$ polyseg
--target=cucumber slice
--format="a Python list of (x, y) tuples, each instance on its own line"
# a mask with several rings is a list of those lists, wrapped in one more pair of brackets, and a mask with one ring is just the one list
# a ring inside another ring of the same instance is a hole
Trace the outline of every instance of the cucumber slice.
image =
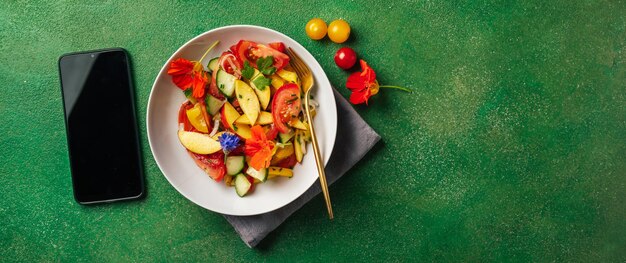
[(223, 101), (216, 98), (209, 94), (206, 95), (205, 101), (207, 106), (207, 110), (210, 115), (214, 116), (221, 108), (225, 103), (225, 100)]
[(214, 57), (216, 58), (211, 59), (208, 64), (207, 67), (208, 68), (210, 72), (216, 71), (218, 69), (219, 65), (218, 63), (219, 57)]
[(216, 83), (218, 87), (218, 88), (224, 95), (228, 97), (232, 97), (233, 94), (235, 89), (234, 83), (237, 78), (221, 69), (220, 68), (217, 72), (216, 79)]
[(235, 175), (239, 173), (243, 170), (245, 163), (245, 157), (243, 156), (228, 156), (225, 161), (227, 173), (229, 175)]
[(288, 132), (290, 133), (279, 133), (279, 137), (281, 141), (281, 143), (287, 143), (295, 134), (295, 132), (293, 131)]
[(240, 173), (236, 175), (235, 180), (235, 189), (237, 194), (241, 197), (245, 196), (249, 191), (251, 188), (252, 184), (248, 180), (244, 174)]
[(252, 177), (261, 181), (261, 182), (265, 182), (267, 178), (267, 169), (265, 168), (260, 169), (262, 170), (255, 170), (254, 168), (250, 167), (248, 167), (247, 171), (246, 169), (246, 174), (250, 175)]

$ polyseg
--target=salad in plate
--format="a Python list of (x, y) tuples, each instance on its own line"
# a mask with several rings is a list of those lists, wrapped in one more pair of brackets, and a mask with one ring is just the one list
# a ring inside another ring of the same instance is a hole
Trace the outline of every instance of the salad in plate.
[[(296, 73), (289, 65), (290, 58), (284, 53), (285, 45), (280, 42), (271, 43), (267, 45), (246, 40), (241, 40), (219, 56), (209, 60), (206, 64), (202, 63), (203, 59), (219, 42), (215, 42), (199, 60), (193, 61), (182, 58), (175, 59), (170, 64), (167, 72), (172, 78), (173, 83), (182, 90), (187, 99), (180, 107), (178, 117), (179, 128), (178, 135), (180, 141), (196, 164), (217, 182), (223, 181), (228, 186), (234, 186), (236, 193), (242, 197), (251, 193), (256, 184), (265, 182), (269, 179), (293, 176), (293, 167), (302, 160), (306, 152), (306, 145), (311, 139), (302, 105), (300, 81)], [(313, 100), (311, 112), (314, 116), (317, 103)]]

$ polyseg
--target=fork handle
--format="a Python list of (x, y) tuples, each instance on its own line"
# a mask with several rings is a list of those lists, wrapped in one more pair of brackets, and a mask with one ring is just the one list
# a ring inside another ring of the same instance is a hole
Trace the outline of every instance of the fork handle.
[(320, 153), (317, 139), (315, 131), (313, 125), (312, 119), (309, 108), (309, 98), (310, 92), (307, 91), (305, 94), (305, 101), (306, 113), (310, 131), (313, 149), (320, 181), (321, 187), (325, 200), (330, 220), (334, 218), (332, 208), (330, 197), (323, 164), (323, 160)]

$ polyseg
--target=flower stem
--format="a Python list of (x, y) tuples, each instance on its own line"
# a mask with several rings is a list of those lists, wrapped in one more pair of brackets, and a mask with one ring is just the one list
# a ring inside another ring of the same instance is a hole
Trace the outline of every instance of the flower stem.
[(412, 90), (409, 89), (404, 87), (397, 86), (393, 86), (383, 85), (384, 86), (379, 86), (379, 88), (386, 88), (397, 89), (402, 90), (407, 92), (412, 93)]
[(219, 41), (215, 41), (207, 50), (200, 59), (201, 60), (197, 60), (200, 62), (204, 59), (209, 52), (219, 43)]

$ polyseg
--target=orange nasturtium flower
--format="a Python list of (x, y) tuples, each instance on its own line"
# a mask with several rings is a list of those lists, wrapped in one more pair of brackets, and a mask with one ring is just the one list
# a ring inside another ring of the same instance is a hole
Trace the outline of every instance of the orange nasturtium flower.
[(207, 73), (200, 62), (204, 59), (211, 49), (215, 47), (218, 43), (218, 40), (212, 44), (198, 61), (192, 61), (182, 58), (175, 59), (170, 64), (167, 74), (172, 76), (172, 80), (176, 86), (182, 90), (186, 90), (192, 87), (192, 96), (199, 99), (204, 97), (207, 83), (209, 80)]
[(172, 80), (176, 86), (183, 90), (187, 90), (189, 88), (193, 89), (192, 97), (198, 98), (202, 98), (205, 93), (205, 87), (208, 81), (208, 78), (206, 73), (203, 69), (201, 64), (197, 61), (190, 61), (186, 59), (182, 58), (178, 58), (170, 63), (170, 66), (167, 73), (172, 76)]
[(252, 136), (245, 141), (245, 154), (250, 157), (249, 165), (256, 170), (269, 167), (275, 145), (273, 141), (268, 139), (263, 129), (260, 125), (256, 125), (251, 128), (251, 132)]
[(379, 92), (379, 88), (393, 88), (411, 92), (409, 89), (403, 87), (393, 86), (380, 86), (376, 78), (376, 74), (372, 68), (363, 60), (360, 60), (360, 63), (362, 71), (351, 74), (348, 78), (346, 83), (346, 87), (352, 91), (350, 98), (350, 102), (354, 104), (367, 104), (370, 97), (377, 94)]

